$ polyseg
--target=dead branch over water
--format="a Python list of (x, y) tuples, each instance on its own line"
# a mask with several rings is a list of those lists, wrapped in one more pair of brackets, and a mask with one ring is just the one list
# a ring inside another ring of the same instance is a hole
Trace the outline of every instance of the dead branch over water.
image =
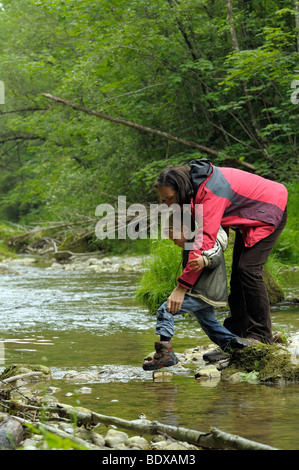
[[(136, 432), (140, 435), (162, 435), (197, 446), (199, 451), (200, 449), (235, 450), (277, 450), (276, 448), (243, 438), (239, 436), (224, 432), (216, 428), (209, 429), (209, 432), (202, 432), (184, 427), (168, 425), (143, 419), (129, 421), (118, 417), (105, 415), (86, 410), (82, 411), (65, 404), (57, 404), (54, 406), (45, 406), (26, 404), (19, 401), (9, 402), (9, 400), (0, 400), (0, 407), (6, 409), (11, 414), (0, 413), (0, 450), (7, 449), (11, 450), (19, 446), (24, 438), (24, 434), (26, 426), (34, 425), (35, 429), (49, 432), (63, 439), (65, 438), (70, 439), (77, 445), (82, 446), (87, 449), (92, 448), (88, 442), (83, 439), (69, 434), (53, 425), (47, 423), (46, 420), (64, 419), (76, 424), (77, 426), (94, 427), (100, 424), (125, 429)], [(40, 421), (42, 415), (44, 422)], [(14, 416), (10, 415), (14, 412)]]

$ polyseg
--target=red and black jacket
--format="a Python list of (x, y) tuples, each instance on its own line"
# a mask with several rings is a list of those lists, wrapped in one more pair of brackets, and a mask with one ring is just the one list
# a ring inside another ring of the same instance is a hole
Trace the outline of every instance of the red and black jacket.
[[(251, 247), (274, 232), (280, 223), (287, 204), (288, 192), (284, 185), (238, 169), (213, 166), (208, 160), (195, 160), (190, 163), (191, 171), (191, 177), (194, 189), (194, 197), (191, 201), (192, 211), (198, 227), (193, 248), (189, 256), (189, 261), (195, 258), (194, 253), (200, 254), (210, 249), (214, 246), (220, 226), (226, 228), (239, 229), (243, 236), (245, 247)], [(187, 265), (182, 274), (178, 279), (179, 284), (190, 289), (195, 283), (201, 273), (195, 272)]]

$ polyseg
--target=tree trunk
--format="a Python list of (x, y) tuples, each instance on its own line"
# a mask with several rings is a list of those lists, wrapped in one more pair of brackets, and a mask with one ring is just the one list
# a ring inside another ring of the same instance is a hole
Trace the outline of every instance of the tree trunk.
[[(269, 142), (264, 138), (260, 136), (261, 130), (258, 121), (255, 116), (251, 100), (248, 97), (247, 85), (244, 81), (242, 84), (243, 91), (246, 98), (246, 104), (247, 110), (252, 127), (254, 131), (254, 137), (256, 142), (259, 146), (264, 156), (269, 160), (270, 158), (267, 148)], [(234, 21), (233, 6), (232, 0), (226, 0), (227, 18), (230, 27), (230, 31), (232, 43), (232, 47), (233, 51), (239, 51), (240, 49), (239, 43)]]
[(233, 8), (232, 1), (230, 0), (226, 0), (227, 17), (230, 28), (230, 31), (232, 43), (232, 48), (234, 51), (239, 50), (239, 44), (237, 35), (234, 22), (233, 12)]
[(296, 27), (297, 43), (297, 51), (299, 54), (299, 1), (297, 0), (295, 0), (295, 23)]

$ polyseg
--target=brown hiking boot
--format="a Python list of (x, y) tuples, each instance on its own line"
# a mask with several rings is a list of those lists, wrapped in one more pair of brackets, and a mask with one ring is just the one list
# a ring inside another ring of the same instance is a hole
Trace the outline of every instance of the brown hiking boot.
[(163, 342), (155, 342), (155, 348), (156, 352), (152, 360), (144, 362), (143, 369), (147, 371), (152, 370), (157, 370), (164, 367), (169, 367), (174, 365), (178, 363), (178, 360), (173, 351), (171, 341), (167, 342)]

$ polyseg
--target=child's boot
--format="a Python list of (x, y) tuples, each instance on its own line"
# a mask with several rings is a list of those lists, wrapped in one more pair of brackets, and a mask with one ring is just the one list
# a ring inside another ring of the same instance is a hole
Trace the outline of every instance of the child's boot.
[(152, 360), (144, 362), (143, 369), (147, 371), (150, 370), (156, 370), (165, 367), (169, 367), (174, 365), (178, 363), (178, 360), (173, 351), (171, 341), (167, 342), (155, 342), (155, 348), (156, 352)]

